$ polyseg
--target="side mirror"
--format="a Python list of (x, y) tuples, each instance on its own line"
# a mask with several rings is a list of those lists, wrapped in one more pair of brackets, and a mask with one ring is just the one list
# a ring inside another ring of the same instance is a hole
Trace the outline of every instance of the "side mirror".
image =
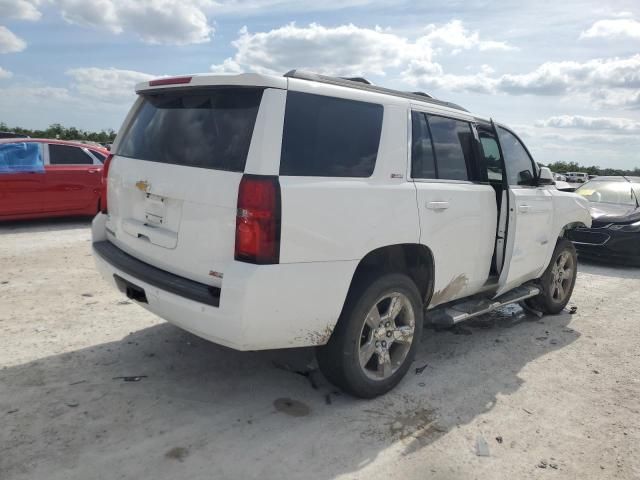
[(551, 171), (548, 167), (542, 167), (541, 166), (538, 180), (538, 184), (539, 186), (544, 185), (554, 185), (555, 183), (552, 172)]

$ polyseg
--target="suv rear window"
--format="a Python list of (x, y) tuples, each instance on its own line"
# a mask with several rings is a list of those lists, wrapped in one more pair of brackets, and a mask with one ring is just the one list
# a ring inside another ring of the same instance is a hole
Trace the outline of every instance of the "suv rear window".
[(240, 172), (244, 171), (247, 156), (263, 90), (254, 88), (218, 88), (216, 89), (163, 93), (145, 95), (141, 106), (119, 145), (117, 155), (144, 160), (195, 167)]
[(379, 146), (382, 125), (383, 109), (382, 105), (364, 102), (290, 91), (287, 96), (281, 155), (280, 174), (294, 176), (355, 177), (369, 177), (373, 173)]

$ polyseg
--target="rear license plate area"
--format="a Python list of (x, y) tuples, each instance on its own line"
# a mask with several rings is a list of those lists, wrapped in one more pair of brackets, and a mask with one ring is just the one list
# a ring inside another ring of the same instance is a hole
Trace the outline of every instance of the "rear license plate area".
[(119, 290), (123, 293), (130, 299), (140, 303), (148, 303), (147, 297), (144, 289), (123, 278), (119, 276), (114, 274), (114, 279)]
[(152, 225), (163, 225), (166, 212), (166, 203), (164, 198), (156, 195), (147, 194), (145, 200), (144, 208), (145, 212), (145, 223)]

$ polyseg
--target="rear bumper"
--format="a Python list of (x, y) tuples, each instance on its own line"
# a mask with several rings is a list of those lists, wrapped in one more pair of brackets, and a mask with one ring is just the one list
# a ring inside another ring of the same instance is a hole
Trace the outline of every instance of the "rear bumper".
[[(163, 271), (142, 262), (126, 254), (110, 243), (105, 248), (101, 214), (94, 219), (93, 250), (97, 268), (108, 283), (122, 291), (122, 280), (144, 291), (146, 303), (132, 298), (141, 306), (171, 323), (210, 341), (239, 350), (256, 350), (320, 345), (327, 342), (341, 312), (357, 261), (301, 263), (257, 266), (233, 261), (225, 271), (222, 287), (213, 297), (217, 296), (218, 306), (197, 300), (185, 294), (208, 286)], [(118, 251), (126, 256), (122, 262)], [(127, 257), (133, 260), (133, 267)]]
[(219, 307), (221, 289), (184, 278), (162, 270), (141, 261), (119, 249), (108, 240), (93, 243), (94, 253), (119, 270), (130, 275), (130, 276), (155, 287), (184, 298), (215, 307)]

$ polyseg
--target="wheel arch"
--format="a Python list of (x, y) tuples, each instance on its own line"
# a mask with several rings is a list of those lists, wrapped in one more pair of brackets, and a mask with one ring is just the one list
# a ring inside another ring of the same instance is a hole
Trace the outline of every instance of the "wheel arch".
[(567, 238), (567, 232), (572, 229), (579, 228), (584, 228), (588, 226), (583, 222), (581, 221), (576, 221), (568, 223), (561, 228), (558, 235), (558, 239), (561, 238)]
[(432, 252), (426, 245), (413, 243), (405, 243), (385, 246), (372, 250), (361, 259), (354, 272), (349, 289), (350, 294), (354, 287), (364, 279), (373, 275), (392, 273), (403, 273), (409, 276), (417, 286), (425, 306), (429, 302), (433, 294), (435, 266)]

